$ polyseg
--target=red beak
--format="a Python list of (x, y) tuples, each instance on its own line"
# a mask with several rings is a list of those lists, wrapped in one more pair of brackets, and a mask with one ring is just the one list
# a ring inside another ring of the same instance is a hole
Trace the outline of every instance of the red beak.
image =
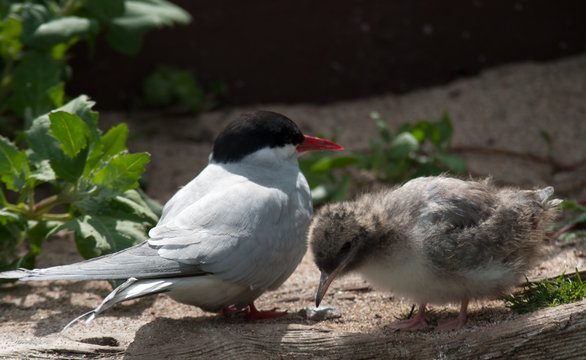
[(310, 151), (327, 150), (342, 150), (343, 147), (339, 145), (327, 140), (309, 136), (305, 135), (305, 141), (297, 146), (296, 148), (298, 152)]

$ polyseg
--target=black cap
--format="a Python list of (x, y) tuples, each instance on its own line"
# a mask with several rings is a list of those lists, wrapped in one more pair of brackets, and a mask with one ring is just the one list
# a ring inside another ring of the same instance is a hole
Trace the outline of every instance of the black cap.
[(235, 162), (256, 151), (266, 147), (274, 148), (289, 145), (297, 145), (302, 143), (305, 139), (302, 133), (294, 122), (288, 118), (280, 114), (268, 111), (255, 111), (241, 114), (238, 119), (228, 124), (215, 140), (213, 148), (212, 161), (223, 163)]

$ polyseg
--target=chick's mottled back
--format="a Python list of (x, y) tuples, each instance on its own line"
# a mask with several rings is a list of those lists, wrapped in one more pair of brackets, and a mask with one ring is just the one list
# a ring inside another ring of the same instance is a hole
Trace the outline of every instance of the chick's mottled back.
[(465, 321), (468, 299), (496, 296), (517, 283), (538, 257), (539, 245), (543, 240), (545, 229), (555, 216), (555, 207), (560, 200), (548, 200), (553, 193), (552, 186), (536, 191), (494, 187), (489, 181), (467, 181), (446, 177), (425, 177), (410, 181), (401, 187), (374, 193), (365, 194), (354, 201), (334, 204), (323, 207), (315, 217), (310, 230), (310, 241), (316, 264), (323, 274), (318, 293), (318, 303), (335, 276), (356, 270), (368, 281), (378, 287), (392, 290), (398, 294), (414, 299), (421, 305), (418, 317), (391, 326), (401, 328), (419, 328), (426, 326), (425, 305), (429, 303), (462, 302), (462, 310), (458, 319), (441, 327), (447, 329), (460, 328)]

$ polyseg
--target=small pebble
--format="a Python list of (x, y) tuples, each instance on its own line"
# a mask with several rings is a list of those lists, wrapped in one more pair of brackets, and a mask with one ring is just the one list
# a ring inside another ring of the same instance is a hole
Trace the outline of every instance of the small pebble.
[(337, 309), (330, 307), (319, 307), (317, 308), (313, 306), (307, 306), (299, 311), (298, 314), (304, 318), (309, 320), (316, 321), (321, 321), (330, 319), (341, 318), (341, 312)]

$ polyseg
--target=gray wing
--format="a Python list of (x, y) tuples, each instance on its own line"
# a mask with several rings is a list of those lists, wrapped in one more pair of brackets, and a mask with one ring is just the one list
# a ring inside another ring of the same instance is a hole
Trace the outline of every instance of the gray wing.
[(422, 208), (419, 224), (427, 257), (435, 268), (440, 271), (458, 273), (464, 270), (489, 269), (503, 271), (503, 264), (507, 264), (508, 271), (515, 269), (523, 270), (534, 256), (542, 239), (545, 226), (554, 213), (552, 209), (558, 202), (547, 199), (553, 194), (553, 188), (531, 191), (506, 188), (497, 188), (485, 182), (464, 181), (439, 177), (436, 181), (427, 182), (425, 191), (421, 191), (426, 199)]
[(494, 209), (496, 200), (496, 192), (484, 182), (468, 181), (438, 176), (440, 177), (427, 177), (415, 179), (405, 185), (411, 193), (411, 198), (419, 202), (418, 224), (435, 229), (441, 228), (442, 230), (475, 226), (491, 215)]
[(483, 182), (465, 181), (453, 178), (435, 177), (417, 179), (411, 189), (413, 201), (418, 202), (417, 210), (413, 215), (414, 230), (410, 234), (421, 239), (425, 258), (436, 271), (449, 273), (484, 266), (484, 262), (490, 260), (490, 255), (486, 255), (488, 249), (503, 245), (494, 242), (487, 232), (484, 224), (492, 218), (498, 206), (497, 191)]
[(182, 263), (158, 256), (158, 252), (146, 242), (113, 254), (106, 255), (78, 263), (41, 269), (22, 269), (0, 273), (0, 278), (7, 279), (18, 279), (22, 281), (39, 280), (103, 280), (126, 279), (133, 277), (137, 279), (154, 279), (159, 278), (200, 275), (206, 273), (194, 265)]
[(157, 248), (160, 256), (187, 264), (193, 264), (228, 281), (249, 285), (253, 287), (273, 289), (280, 285), (293, 271), (300, 261), (306, 249), (305, 238), (312, 213), (310, 197), (305, 198), (295, 190), (291, 195), (278, 188), (265, 187), (251, 181), (242, 182), (240, 177), (233, 185), (227, 184), (223, 187), (207, 194), (159, 226), (151, 229), (149, 243)]
[[(0, 278), (28, 280), (57, 280), (126, 279), (133, 277), (138, 279), (153, 278), (161, 278), (171, 276), (197, 275), (205, 273), (195, 265), (178, 262), (168, 258), (160, 257), (156, 249), (144, 243), (116, 253), (74, 264), (41, 269), (28, 270), (24, 269), (0, 273)], [(218, 166), (208, 166), (195, 178), (173, 196), (165, 205), (159, 224), (163, 223), (203, 196), (215, 186), (222, 186), (223, 179), (230, 178), (225, 176), (226, 171)]]

